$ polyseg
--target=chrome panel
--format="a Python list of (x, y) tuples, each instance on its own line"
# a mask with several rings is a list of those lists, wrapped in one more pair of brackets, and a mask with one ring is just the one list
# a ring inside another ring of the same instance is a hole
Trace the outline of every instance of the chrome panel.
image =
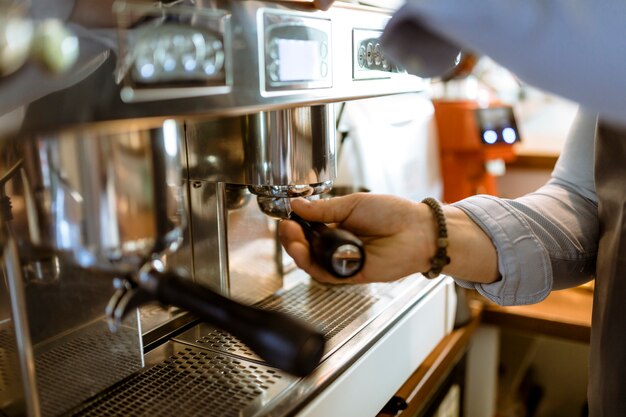
[(315, 184), (333, 180), (336, 175), (336, 162), (334, 116), (333, 106), (320, 105), (309, 107), (300, 107), (259, 113), (238, 117), (201, 121), (190, 120), (186, 124), (186, 129), (188, 164), (188, 173), (191, 180), (266, 186), (279, 186)]
[(180, 242), (185, 221), (182, 205), (182, 185), (179, 149), (182, 138), (182, 126), (171, 119), (166, 121), (155, 126), (109, 126), (88, 130), (61, 131), (55, 134), (38, 135), (24, 144), (24, 166), (28, 179), (25, 193), (30, 243), (43, 250), (54, 250), (68, 255), (80, 266), (119, 272), (133, 272), (153, 254), (176, 248)]
[[(281, 247), (275, 237), (275, 220), (269, 218), (259, 211), (255, 201), (245, 187), (196, 180), (190, 189), (191, 219), (192, 225), (190, 229), (193, 246), (193, 274), (194, 280), (247, 303), (254, 303), (272, 294), (282, 287), (282, 278), (281, 263), (276, 260)], [(219, 200), (225, 201), (220, 205)]]
[[(230, 38), (230, 49), (225, 49), (226, 61), (232, 62), (232, 81), (226, 81), (226, 87), (186, 86), (169, 84), (165, 86), (149, 85), (133, 87), (130, 91), (128, 85), (118, 85), (111, 75), (117, 69), (113, 55), (88, 77), (66, 89), (49, 95), (31, 105), (28, 111), (38, 117), (28, 117), (22, 131), (46, 131), (69, 125), (93, 123), (97, 121), (157, 117), (221, 117), (242, 115), (292, 107), (300, 107), (377, 96), (419, 91), (424, 90), (426, 80), (399, 72), (390, 74), (388, 79), (353, 80), (353, 28), (381, 31), (389, 20), (389, 11), (352, 5), (338, 2), (327, 12), (315, 11), (295, 3), (278, 3), (254, 1), (218, 0), (214, 2), (198, 2), (198, 17), (211, 11), (219, 14), (226, 9), (229, 14), (229, 24), (223, 28), (225, 36)], [(310, 19), (320, 19), (331, 23), (332, 86), (321, 88), (293, 88), (265, 93), (260, 74), (266, 73), (258, 57), (263, 55), (257, 34), (257, 14), (261, 10), (278, 15), (284, 13)]]

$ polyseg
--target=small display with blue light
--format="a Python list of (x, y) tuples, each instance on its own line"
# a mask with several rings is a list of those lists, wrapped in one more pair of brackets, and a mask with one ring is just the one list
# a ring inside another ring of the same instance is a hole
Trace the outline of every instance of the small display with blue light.
[(509, 106), (500, 106), (496, 107), (481, 108), (475, 110), (476, 121), (479, 129), (479, 134), (483, 143), (490, 145), (499, 143), (504, 144), (513, 144), (520, 141), (520, 138), (512, 108)]

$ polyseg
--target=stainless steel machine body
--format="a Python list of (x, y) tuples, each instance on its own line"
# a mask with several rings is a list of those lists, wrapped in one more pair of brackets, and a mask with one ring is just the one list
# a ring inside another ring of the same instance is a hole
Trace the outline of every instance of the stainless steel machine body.
[[(414, 368), (447, 329), (451, 299), (447, 279), (428, 281), (417, 275), (392, 284), (328, 287), (312, 282), (286, 258), (275, 236), (276, 221), (259, 210), (256, 195), (282, 198), (317, 195), (329, 190), (336, 175), (334, 102), (421, 90), (425, 81), (407, 74), (384, 57), (377, 40), (390, 16), (388, 11), (339, 3), (326, 13), (298, 3), (220, 0), (157, 4), (118, 2), (113, 6), (119, 19), (119, 50), (82, 81), (30, 104), (21, 131), (2, 140), (3, 191), (10, 199), (10, 210), (3, 206), (2, 228), (4, 286), (0, 285), (0, 411), (10, 415), (184, 415), (229, 416), (319, 414), (321, 398), (346, 390), (364, 357), (378, 358), (367, 364), (379, 366), (397, 329), (419, 328), (428, 339), (397, 344), (409, 358), (393, 376), (399, 380)], [(200, 324), (181, 309), (144, 305), (131, 296), (141, 283), (138, 272), (146, 262), (154, 262), (232, 298), (265, 310), (296, 316), (317, 328), (327, 342), (321, 364), (306, 378), (299, 378), (272, 367), (237, 338), (208, 324)], [(128, 307), (116, 333), (109, 332), (110, 314), (120, 303)], [(435, 316), (426, 323), (418, 322), (416, 311)], [(371, 396), (379, 402), (385, 390)]]
[[(334, 118), (331, 105), (306, 106), (205, 121), (189, 121), (186, 125), (187, 164), (190, 219), (190, 240), (193, 244), (194, 279), (249, 302), (258, 301), (282, 287), (282, 265), (276, 257), (280, 255), (274, 234), (275, 221), (261, 213), (249, 188), (258, 194), (266, 190), (288, 189), (303, 196), (309, 196), (330, 189), (330, 184), (336, 175)], [(188, 258), (182, 265), (190, 265)]]

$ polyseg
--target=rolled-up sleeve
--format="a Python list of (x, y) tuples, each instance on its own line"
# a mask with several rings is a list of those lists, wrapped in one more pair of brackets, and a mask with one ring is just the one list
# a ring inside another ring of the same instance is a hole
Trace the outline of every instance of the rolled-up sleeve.
[(483, 195), (473, 196), (453, 204), (462, 210), (489, 235), (497, 251), (500, 280), (490, 284), (484, 284), (458, 280), (459, 285), (475, 289), (490, 300), (502, 305), (514, 305), (536, 303), (545, 298), (552, 289), (560, 289), (578, 285), (594, 278), (599, 232), (597, 200), (593, 183), (593, 139), (595, 132), (595, 116), (583, 114), (577, 117), (560, 158), (548, 183), (537, 191), (517, 199), (504, 199)]

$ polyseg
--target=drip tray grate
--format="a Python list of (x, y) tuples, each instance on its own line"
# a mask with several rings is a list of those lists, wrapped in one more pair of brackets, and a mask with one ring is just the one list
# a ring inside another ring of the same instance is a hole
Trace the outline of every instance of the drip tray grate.
[[(273, 295), (256, 304), (260, 308), (284, 313), (298, 318), (316, 327), (324, 336), (326, 340), (330, 341), (341, 332), (360, 319), (379, 301), (379, 297), (372, 293), (372, 288), (367, 286), (325, 286), (314, 283), (310, 284), (300, 284), (287, 291)], [(263, 361), (237, 338), (208, 324), (200, 324), (176, 337), (177, 341), (203, 348), (210, 349), (256, 361)], [(327, 343), (328, 347), (337, 343)]]
[[(79, 416), (109, 417), (126, 416), (170, 416), (175, 415), (213, 417), (244, 417), (256, 415), (296, 384), (299, 379), (267, 366), (241, 341), (227, 333), (205, 324), (200, 324), (148, 353), (145, 357), (147, 364), (145, 368), (85, 402), (70, 415)], [(390, 304), (390, 300), (385, 293), (396, 285), (330, 286), (310, 283), (297, 285), (292, 289), (275, 294), (256, 304), (260, 308), (286, 313), (308, 322), (322, 331), (328, 341), (327, 346), (338, 345), (348, 339)]]
[(17, 353), (15, 335), (9, 319), (0, 327), (0, 408), (6, 404), (13, 401), (20, 397), (21, 381), (19, 373), (19, 359)]
[(74, 416), (115, 417), (137, 416), (168, 417), (175, 415), (211, 417), (242, 417), (253, 414), (273, 397), (293, 383), (296, 379), (265, 366), (238, 360), (231, 357), (173, 342), (168, 342), (148, 354), (146, 358), (152, 365), (86, 402), (73, 412)]
[(78, 404), (101, 390), (140, 369), (141, 363), (140, 349), (137, 330), (122, 327), (117, 333), (111, 333), (104, 322), (98, 322), (86, 329), (64, 339), (42, 352), (36, 352), (37, 378), (44, 416), (55, 416), (67, 411), (73, 405)]

